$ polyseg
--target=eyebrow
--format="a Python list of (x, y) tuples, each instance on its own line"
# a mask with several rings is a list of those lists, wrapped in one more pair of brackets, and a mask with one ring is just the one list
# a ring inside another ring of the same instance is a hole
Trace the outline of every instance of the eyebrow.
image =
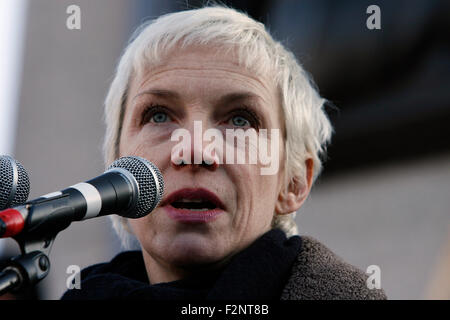
[(163, 89), (149, 89), (138, 93), (134, 98), (133, 96), (133, 100), (138, 97), (145, 94), (150, 94), (155, 95), (161, 97), (176, 99), (180, 99), (180, 95), (177, 92), (169, 90)]
[(225, 104), (232, 103), (238, 101), (252, 99), (259, 99), (261, 98), (257, 95), (251, 92), (245, 91), (241, 92), (235, 92), (227, 94), (226, 94), (218, 99), (218, 104)]
[[(220, 105), (231, 103), (242, 100), (253, 99), (260, 99), (259, 96), (249, 91), (241, 91), (239, 92), (234, 92), (226, 94), (221, 97), (215, 102)], [(165, 89), (161, 89), (155, 88), (157, 89), (149, 89), (141, 92), (136, 95), (133, 100), (138, 97), (145, 94), (150, 94), (161, 97), (166, 98), (170, 98), (180, 100), (181, 96), (175, 91)]]

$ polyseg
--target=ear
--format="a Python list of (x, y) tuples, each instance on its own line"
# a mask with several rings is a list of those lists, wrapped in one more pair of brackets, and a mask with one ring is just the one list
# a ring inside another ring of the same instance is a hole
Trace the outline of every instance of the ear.
[(309, 157), (305, 162), (306, 173), (306, 177), (305, 181), (300, 181), (299, 179), (295, 178), (292, 179), (289, 184), (287, 190), (283, 189), (280, 193), (276, 204), (275, 209), (276, 214), (282, 215), (291, 213), (298, 210), (306, 199), (311, 189), (313, 176), (313, 160)]

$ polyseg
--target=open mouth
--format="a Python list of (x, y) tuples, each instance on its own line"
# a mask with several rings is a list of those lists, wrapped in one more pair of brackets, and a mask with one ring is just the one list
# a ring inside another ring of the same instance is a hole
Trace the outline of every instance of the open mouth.
[(184, 188), (172, 193), (163, 199), (161, 206), (165, 208), (165, 210), (169, 217), (181, 223), (188, 224), (202, 224), (214, 221), (216, 219), (226, 211), (225, 207), (222, 201), (212, 192), (203, 188)]
[(169, 195), (162, 201), (161, 206), (168, 205), (176, 209), (184, 210), (197, 211), (209, 211), (217, 209), (221, 209), (224, 210), (225, 208), (219, 197), (214, 194), (214, 193), (202, 188), (184, 188), (186, 189), (181, 189)]
[(201, 199), (195, 200), (182, 199), (182, 200), (175, 201), (171, 203), (171, 206), (178, 209), (185, 209), (195, 211), (205, 211), (215, 209), (217, 208), (217, 205), (210, 201), (205, 200)]

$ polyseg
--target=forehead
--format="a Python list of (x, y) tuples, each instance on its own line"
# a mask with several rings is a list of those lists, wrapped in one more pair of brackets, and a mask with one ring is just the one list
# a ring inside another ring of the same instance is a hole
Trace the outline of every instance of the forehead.
[(277, 96), (276, 91), (276, 86), (269, 76), (245, 67), (240, 63), (238, 55), (235, 50), (211, 47), (192, 46), (184, 49), (176, 48), (172, 50), (155, 64), (148, 64), (139, 69), (132, 81), (131, 89), (136, 95), (139, 91), (147, 89), (153, 85), (160, 85), (172, 87), (182, 86), (180, 90), (191, 88), (199, 92), (202, 87), (206, 87), (210, 90), (238, 90), (252, 91), (267, 98)]

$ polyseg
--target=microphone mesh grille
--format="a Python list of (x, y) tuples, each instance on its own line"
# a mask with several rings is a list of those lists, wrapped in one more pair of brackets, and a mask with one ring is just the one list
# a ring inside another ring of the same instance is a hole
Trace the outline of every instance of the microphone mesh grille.
[[(0, 210), (22, 204), (26, 202), (28, 198), (30, 189), (30, 184), (28, 175), (23, 166), (19, 162), (12, 158), (8, 156), (0, 156)], [(14, 163), (16, 164), (18, 173), (18, 179), (16, 184), (14, 187), (14, 178), (13, 167)], [(10, 199), (11, 195), (15, 186), (16, 190), (12, 199)]]
[[(133, 212), (127, 214), (127, 218), (139, 218), (145, 216), (155, 208), (163, 197), (164, 189), (164, 183), (162, 175), (157, 167), (152, 163), (144, 158), (133, 156), (119, 158), (108, 167), (108, 170), (114, 168), (121, 168), (126, 170), (134, 176), (139, 187), (139, 197), (136, 208)], [(157, 181), (155, 181), (153, 173), (156, 175)], [(157, 191), (159, 185), (159, 193)]]

